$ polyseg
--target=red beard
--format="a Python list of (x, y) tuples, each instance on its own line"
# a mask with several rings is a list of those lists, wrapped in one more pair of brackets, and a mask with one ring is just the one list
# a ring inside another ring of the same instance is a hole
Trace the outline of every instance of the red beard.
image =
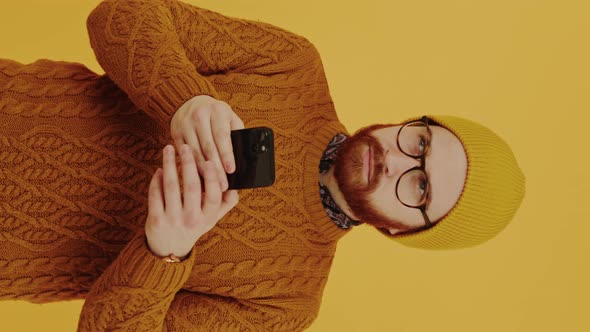
[[(369, 195), (375, 191), (383, 175), (383, 167), (384, 153), (383, 149), (376, 139), (369, 135), (375, 130), (395, 125), (377, 124), (362, 128), (342, 143), (337, 152), (334, 164), (334, 175), (340, 189), (348, 205), (357, 218), (366, 223), (378, 228), (385, 228), (394, 227), (403, 231), (410, 228), (383, 215), (381, 212), (374, 208), (369, 199)], [(372, 151), (374, 164), (371, 182), (367, 185), (365, 184), (363, 168), (363, 152), (366, 151), (368, 145)]]

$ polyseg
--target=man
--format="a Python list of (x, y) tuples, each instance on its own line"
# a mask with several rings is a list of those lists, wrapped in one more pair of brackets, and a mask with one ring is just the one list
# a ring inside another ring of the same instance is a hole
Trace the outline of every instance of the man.
[[(2, 168), (1, 180), (20, 196), (3, 201), (1, 254), (11, 268), (0, 270), (0, 280), (20, 280), (6, 285), (0, 298), (24, 299), (36, 303), (85, 298), (78, 330), (89, 331), (121, 329), (183, 331), (267, 330), (300, 331), (311, 325), (317, 314), (338, 240), (361, 222), (371, 224), (384, 236), (413, 247), (438, 249), (468, 247), (495, 236), (511, 220), (524, 194), (524, 178), (508, 146), (490, 130), (467, 120), (446, 116), (419, 117), (398, 125), (371, 126), (350, 137), (337, 118), (318, 51), (304, 38), (267, 24), (231, 18), (174, 0), (107, 0), (98, 5), (88, 18), (89, 40), (106, 75), (99, 76), (80, 65), (42, 60), (26, 66), (7, 60), (0, 61), (0, 97), (8, 112), (7, 119), (17, 130), (1, 129), (14, 154)], [(205, 162), (214, 163), (225, 202), (232, 201), (222, 174), (233, 169), (222, 133), (240, 127), (269, 126), (275, 133), (276, 181), (274, 186), (240, 192), (239, 202), (230, 208), (211, 230), (203, 234), (180, 262), (164, 262), (148, 243), (146, 217), (149, 178), (160, 163), (162, 146), (173, 142), (179, 151), (184, 142), (191, 147), (200, 174), (205, 174)]]

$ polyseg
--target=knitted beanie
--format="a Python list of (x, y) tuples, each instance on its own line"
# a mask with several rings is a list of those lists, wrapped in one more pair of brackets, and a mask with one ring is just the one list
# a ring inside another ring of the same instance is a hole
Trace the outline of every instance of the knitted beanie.
[(457, 136), (462, 143), (467, 156), (467, 174), (463, 190), (456, 204), (447, 215), (436, 223), (432, 228), (415, 233), (394, 235), (385, 230), (380, 230), (384, 235), (406, 246), (427, 249), (453, 249), (473, 246), (485, 242), (499, 233), (510, 222), (521, 203), (525, 192), (525, 178), (517, 163), (512, 151), (505, 141), (489, 129), (481, 125), (466, 119), (452, 116), (429, 115), (428, 117), (449, 130)]

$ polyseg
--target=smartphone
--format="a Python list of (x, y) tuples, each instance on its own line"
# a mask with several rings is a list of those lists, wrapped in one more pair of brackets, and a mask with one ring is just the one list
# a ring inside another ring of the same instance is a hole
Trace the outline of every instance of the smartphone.
[(274, 138), (272, 129), (265, 127), (255, 127), (231, 131), (231, 139), (232, 143), (236, 169), (233, 173), (227, 175), (229, 187), (229, 189), (244, 189), (268, 186), (272, 185), (275, 180), (274, 145)]

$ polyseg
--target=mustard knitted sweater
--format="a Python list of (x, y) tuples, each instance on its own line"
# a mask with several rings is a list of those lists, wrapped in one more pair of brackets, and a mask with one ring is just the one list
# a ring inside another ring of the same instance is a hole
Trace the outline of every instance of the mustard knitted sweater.
[[(0, 299), (24, 300), (35, 303), (85, 299), (78, 325), (78, 331), (124, 330), (129, 331), (265, 331), (296, 331), (306, 329), (316, 317), (338, 240), (348, 232), (335, 226), (322, 207), (318, 184), (320, 158), (332, 136), (346, 130), (338, 121), (318, 52), (310, 42), (300, 36), (268, 24), (229, 17), (174, 0), (106, 0), (90, 13), (87, 23), (91, 44), (106, 75), (98, 75), (81, 64), (43, 59), (27, 65), (1, 58), (0, 67)], [(168, 125), (173, 114), (188, 98), (205, 93), (228, 103), (248, 127), (267, 126), (275, 131), (276, 183), (270, 187), (240, 191), (240, 202), (211, 231), (200, 238), (185, 261), (174, 264), (163, 262), (151, 253), (145, 242), (148, 185), (155, 170), (162, 165), (162, 147), (173, 143)]]

